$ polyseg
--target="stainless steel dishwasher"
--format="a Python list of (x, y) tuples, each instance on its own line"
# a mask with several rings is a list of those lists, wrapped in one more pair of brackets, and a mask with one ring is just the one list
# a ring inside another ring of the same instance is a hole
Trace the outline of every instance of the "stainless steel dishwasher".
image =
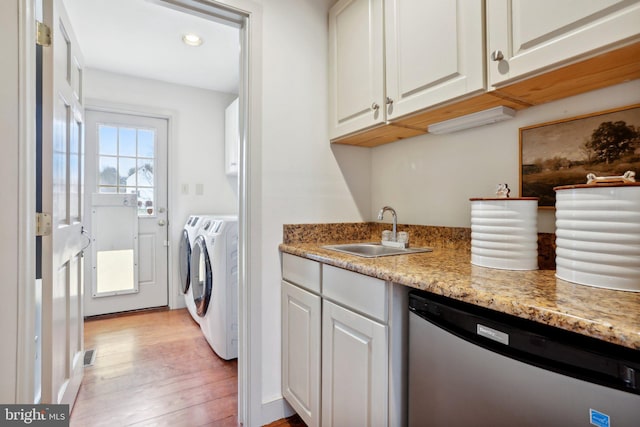
[(640, 427), (640, 352), (534, 322), (424, 292), (414, 291), (409, 296), (409, 399), (408, 418), (410, 427), (447, 426), (492, 426), (561, 426)]

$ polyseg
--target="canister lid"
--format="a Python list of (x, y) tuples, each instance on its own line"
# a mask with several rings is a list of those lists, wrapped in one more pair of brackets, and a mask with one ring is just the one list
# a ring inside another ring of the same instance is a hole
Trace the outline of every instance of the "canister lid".
[(471, 198), (468, 200), (473, 201), (522, 201), (524, 200), (537, 201), (540, 199), (537, 197), (530, 197), (508, 198), (504, 198), (495, 197), (491, 198)]
[(554, 191), (570, 189), (599, 188), (597, 187), (627, 187), (640, 186), (640, 183), (635, 182), (635, 171), (628, 171), (620, 176), (612, 176), (598, 177), (592, 173), (587, 174), (587, 184), (581, 184), (569, 185), (554, 187)]
[(606, 187), (635, 187), (640, 186), (640, 182), (635, 182), (633, 183), (610, 183), (588, 184), (583, 184), (569, 185), (554, 187), (555, 191), (571, 189), (588, 189)]

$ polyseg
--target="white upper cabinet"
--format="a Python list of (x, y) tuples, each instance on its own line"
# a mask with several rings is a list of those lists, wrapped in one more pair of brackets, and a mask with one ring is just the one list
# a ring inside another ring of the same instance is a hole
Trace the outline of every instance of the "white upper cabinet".
[(484, 33), (482, 1), (478, 0), (340, 0), (329, 12), (330, 139), (347, 135), (456, 98), (484, 90)]
[(483, 39), (483, 13), (482, 2), (478, 0), (443, 1), (439, 0), (385, 0), (385, 63), (386, 75), (387, 119), (390, 120), (455, 98), (484, 90)]
[(382, 101), (384, 94), (383, 89), (384, 67), (383, 50), (383, 0), (341, 0), (331, 10), (329, 16), (329, 46), (330, 128), (330, 139), (385, 122)]
[(592, 55), (640, 38), (640, 0), (487, 0), (487, 23), (489, 83), (493, 86), (499, 86), (512, 80), (524, 77)]

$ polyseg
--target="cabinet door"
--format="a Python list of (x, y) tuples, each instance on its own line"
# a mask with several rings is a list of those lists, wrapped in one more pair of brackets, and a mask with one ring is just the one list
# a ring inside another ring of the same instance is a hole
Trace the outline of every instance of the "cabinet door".
[(509, 80), (568, 63), (574, 60), (612, 48), (619, 44), (640, 39), (640, 1), (618, 0), (487, 0), (488, 64), (490, 85), (496, 86)]
[(283, 281), (282, 286), (282, 391), (285, 398), (309, 427), (315, 427), (320, 425), (320, 354), (321, 301), (320, 297)]
[(329, 102), (330, 138), (332, 139), (384, 122), (383, 99), (384, 82), (383, 77), (383, 21), (382, 0), (340, 0), (329, 12)]
[(483, 37), (484, 26), (482, 2), (478, 0), (385, 0), (385, 41), (386, 45), (385, 60), (386, 76), (387, 116), (389, 120), (456, 98), (484, 90)]
[(387, 327), (381, 324), (324, 300), (323, 304), (322, 329), (322, 425), (327, 427), (360, 426), (386, 426), (388, 422), (388, 360)]

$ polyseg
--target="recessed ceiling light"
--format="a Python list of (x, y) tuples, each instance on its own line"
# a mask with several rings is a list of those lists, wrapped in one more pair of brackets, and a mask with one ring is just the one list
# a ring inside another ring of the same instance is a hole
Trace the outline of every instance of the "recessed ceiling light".
[(203, 39), (199, 36), (197, 34), (189, 33), (184, 35), (183, 35), (182, 39), (185, 44), (191, 46), (199, 46), (203, 43)]

